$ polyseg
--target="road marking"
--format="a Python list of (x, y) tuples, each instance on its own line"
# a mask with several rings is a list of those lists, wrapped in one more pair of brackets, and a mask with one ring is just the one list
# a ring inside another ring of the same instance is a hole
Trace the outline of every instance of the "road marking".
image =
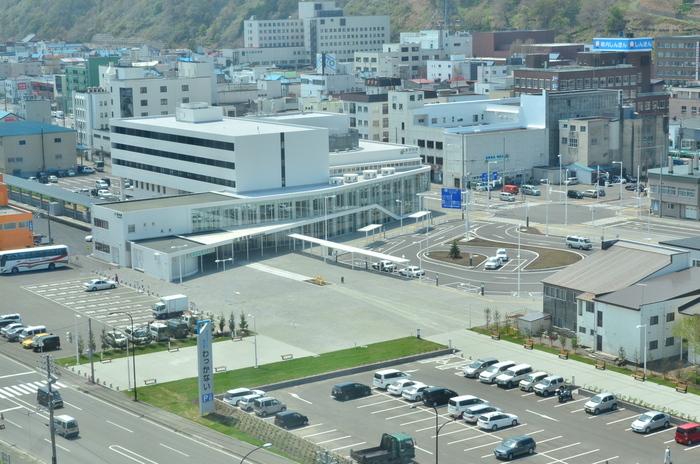
[(106, 422), (128, 432), (133, 433), (134, 433), (133, 431), (122, 426), (111, 421), (107, 420)]
[(359, 442), (357, 443), (356, 443), (341, 447), (332, 449), (329, 451), (334, 452), (341, 450), (349, 448), (356, 446), (362, 445), (368, 443), (366, 442)]
[(189, 455), (185, 454), (185, 453), (173, 448), (162, 443), (160, 443), (160, 446), (162, 446), (173, 451), (182, 455), (186, 457), (190, 457)]
[(375, 414), (393, 410), (398, 409), (404, 408), (408, 407), (404, 404), (394, 407), (376, 411), (371, 412), (371, 414)]
[[(111, 445), (109, 449), (125, 457), (142, 464), (146, 462), (157, 464), (156, 462), (139, 455), (130, 450), (118, 445)], [(137, 457), (141, 459), (137, 459)]]
[(337, 431), (337, 429), (333, 429), (327, 431), (317, 433), (301, 437), (304, 439), (320, 435)]
[(33, 372), (29, 371), (27, 372), (19, 373), (0, 376), (0, 379), (2, 379), (19, 376), (30, 374), (34, 374), (37, 372)]
[(433, 453), (432, 452), (425, 449), (421, 448), (417, 446), (415, 446), (415, 449), (417, 449), (431, 455), (433, 455)]
[[(484, 444), (470, 448), (464, 449), (464, 451), (468, 451), (475, 450), (485, 447), (503, 443), (502, 442), (502, 440), (497, 440), (499, 441), (496, 441)], [(492, 453), (488, 455), (491, 456), (494, 454)]]
[(606, 425), (609, 425), (614, 424), (619, 422), (633, 419), (638, 416), (634, 415), (636, 416), (632, 416), (616, 420), (615, 421), (607, 422)]
[(352, 436), (350, 435), (346, 436), (340, 437), (333, 439), (317, 443), (315, 444), (320, 445), (331, 442), (344, 439), (349, 438)]
[(291, 396), (308, 404), (313, 404), (313, 403), (304, 399), (300, 398), (297, 394), (293, 393), (290, 393)]
[(416, 410), (414, 411), (403, 414), (394, 416), (392, 416), (384, 419), (386, 420), (397, 419), (406, 416), (416, 414), (421, 412), (421, 410)]
[(608, 458), (607, 458), (603, 460), (592, 463), (593, 464), (601, 464), (605, 462), (606, 463), (611, 460), (619, 458), (619, 456), (613, 456)]
[[(65, 451), (70, 452), (70, 450), (60, 445), (56, 444), (55, 446), (59, 448), (60, 448)], [(49, 439), (45, 438), (44, 437), (44, 441), (51, 443), (51, 441)]]
[(390, 398), (386, 400), (360, 406), (356, 407), (359, 409), (367, 407), (370, 407), (388, 402), (392, 402), (395, 400), (392, 398)]
[(420, 422), (428, 420), (433, 420), (433, 418), (432, 417), (428, 417), (426, 418), (417, 420), (405, 423), (400, 424), (400, 426), (404, 426)]

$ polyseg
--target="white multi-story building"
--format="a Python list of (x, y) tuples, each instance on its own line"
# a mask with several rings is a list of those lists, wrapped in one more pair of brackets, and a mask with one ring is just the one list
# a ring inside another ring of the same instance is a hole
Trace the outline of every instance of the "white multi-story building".
[[(259, 20), (255, 19), (244, 21), (244, 38), (245, 48), (233, 53), (241, 60), (250, 63), (268, 60), (276, 56), (262, 51), (257, 54), (263, 56), (262, 60), (256, 60), (256, 50), (273, 49), (282, 49), (289, 65), (307, 63), (319, 53), (333, 53), (339, 61), (351, 61), (354, 53), (360, 51), (380, 51), (384, 43), (388, 42), (390, 37), (390, 16), (360, 16), (356, 17), (344, 16), (342, 9), (337, 7), (333, 1), (324, 2), (299, 2), (298, 6), (299, 18), (282, 20)], [(296, 60), (290, 51), (297, 52)], [(302, 62), (299, 58), (307, 60)]]
[(320, 238), (349, 233), (370, 224), (380, 224), (414, 212), (420, 207), (417, 194), (429, 190), (429, 168), (422, 166), (416, 147), (356, 140), (358, 135), (347, 128), (347, 115), (323, 113), (303, 113), (244, 118), (223, 118), (220, 108), (195, 103), (179, 105), (176, 115), (112, 120), (113, 174), (135, 180), (134, 201), (95, 205), (93, 209), (93, 237), (96, 257), (137, 269), (166, 280), (197, 273), (217, 259), (231, 257), (234, 251), (290, 245), (290, 232)]

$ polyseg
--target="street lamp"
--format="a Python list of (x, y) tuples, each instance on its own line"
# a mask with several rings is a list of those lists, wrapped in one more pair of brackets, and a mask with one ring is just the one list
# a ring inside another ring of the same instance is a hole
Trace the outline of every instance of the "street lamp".
[(240, 464), (244, 464), (243, 463), (248, 456), (254, 452), (262, 448), (269, 448), (274, 445), (270, 444), (272, 443), (266, 443), (260, 446), (259, 446), (248, 453), (241, 459)]
[[(439, 462), (439, 434), (441, 430), (444, 426), (457, 420), (457, 417), (453, 417), (453, 419), (446, 422), (439, 426), (439, 414), (436, 407), (431, 406), (435, 414), (435, 463), (438, 464)], [(419, 406), (415, 404), (411, 406), (411, 409), (415, 409)]]
[[(422, 250), (419, 246), (418, 258), (419, 256), (419, 272), (418, 277), (419, 281), (422, 281), (422, 271), (423, 273), (422, 264)], [(413, 244), (419, 244), (420, 246), (421, 242), (419, 241), (417, 242), (413, 242)]]
[[(179, 262), (179, 276), (180, 284), (182, 284), (182, 256), (181, 254), (178, 258)], [(179, 253), (179, 251), (183, 248), (189, 246), (186, 244), (185, 245), (173, 246), (171, 246), (171, 249), (177, 249)]]
[[(568, 225), (568, 184), (565, 189), (566, 190), (565, 201), (565, 225)], [(569, 169), (566, 169), (566, 179), (568, 179), (569, 173)]]
[(78, 319), (82, 316), (78, 314), (75, 314), (75, 319), (74, 317), (75, 325), (75, 330), (74, 339), (76, 350), (76, 364), (80, 366), (80, 362), (78, 348), (78, 327), (77, 329)]
[(622, 161), (612, 161), (612, 164), (620, 164), (620, 171), (618, 179), (619, 186), (620, 193), (619, 191), (620, 211), (620, 215), (622, 215)]
[(489, 161), (487, 165), (487, 187), (488, 199), (487, 210), (487, 214), (490, 214), (490, 210), (491, 188), (491, 175), (490, 164), (498, 164), (498, 161)]
[(257, 342), (257, 334), (256, 323), (256, 319), (252, 314), (248, 314), (248, 317), (253, 318), (254, 324), (254, 344), (255, 368), (258, 368), (258, 363)]
[[(466, 240), (469, 240), (470, 220), (469, 210), (470, 194), (470, 189), (466, 189), (464, 190), (465, 196), (465, 211), (466, 215), (465, 228), (465, 236)], [(470, 176), (470, 173), (466, 173), (466, 177)]]
[(396, 199), (396, 202), (400, 204), (400, 226), (402, 232), (403, 226), (403, 201), (398, 199)]
[(643, 370), (644, 368), (643, 375), (643, 380), (647, 379), (646, 378), (647, 358), (647, 334), (646, 330), (647, 324), (642, 324), (644, 325), (637, 325), (636, 327), (637, 329), (644, 328), (644, 352), (643, 361), (644, 365)]
[[(128, 316), (130, 320), (131, 324), (132, 332), (132, 362), (133, 368), (134, 390), (134, 401), (138, 401), (137, 396), (137, 384), (136, 377), (135, 354), (135, 343), (133, 342), (135, 334), (132, 331), (136, 329), (133, 322), (133, 318), (130, 313), (122, 311), (118, 311), (116, 312), (110, 312), (109, 315), (120, 314), (124, 314)], [(129, 340), (127, 336), (127, 348), (128, 346)]]
[[(226, 262), (228, 261), (232, 262), (234, 258), (228, 258), (226, 259), (219, 259), (215, 260), (215, 263), (223, 263), (223, 272), (225, 272)], [(224, 285), (224, 301), (226, 304), (227, 298), (227, 285)]]
[[(327, 200), (332, 199), (336, 197), (336, 195), (333, 195), (329, 196), (324, 196), (324, 207), (325, 209), (324, 226), (325, 239), (327, 242), (328, 238), (328, 220), (327, 222), (328, 216), (328, 204)], [(327, 254), (329, 253), (325, 252), (324, 255), (324, 262), (326, 262)]]
[[(559, 185), (562, 186), (564, 185), (562, 177), (562, 155), (560, 154), (558, 155), (559, 163), (559, 172), (560, 180)], [(561, 198), (560, 199), (561, 201)]]

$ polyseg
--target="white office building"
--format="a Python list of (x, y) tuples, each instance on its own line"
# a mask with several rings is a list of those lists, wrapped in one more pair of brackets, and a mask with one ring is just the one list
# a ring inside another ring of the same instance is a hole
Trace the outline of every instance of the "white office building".
[(113, 174), (135, 180), (134, 200), (97, 205), (93, 209), (93, 237), (96, 257), (168, 280), (198, 273), (218, 259), (227, 259), (237, 252), (292, 245), (289, 234), (294, 233), (320, 238), (350, 233), (370, 224), (381, 224), (417, 211), (420, 206), (418, 193), (429, 190), (429, 168), (422, 166), (416, 147), (358, 140), (357, 133), (349, 130), (347, 114), (301, 113), (248, 118), (223, 118), (220, 109), (202, 104), (182, 104), (175, 115), (112, 120)]

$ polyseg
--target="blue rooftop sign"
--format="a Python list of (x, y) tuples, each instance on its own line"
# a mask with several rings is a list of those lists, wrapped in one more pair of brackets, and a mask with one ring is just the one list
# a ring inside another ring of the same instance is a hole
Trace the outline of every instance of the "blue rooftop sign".
[(653, 38), (649, 37), (645, 38), (593, 38), (593, 49), (596, 50), (621, 51), (634, 51), (651, 50), (653, 46)]

